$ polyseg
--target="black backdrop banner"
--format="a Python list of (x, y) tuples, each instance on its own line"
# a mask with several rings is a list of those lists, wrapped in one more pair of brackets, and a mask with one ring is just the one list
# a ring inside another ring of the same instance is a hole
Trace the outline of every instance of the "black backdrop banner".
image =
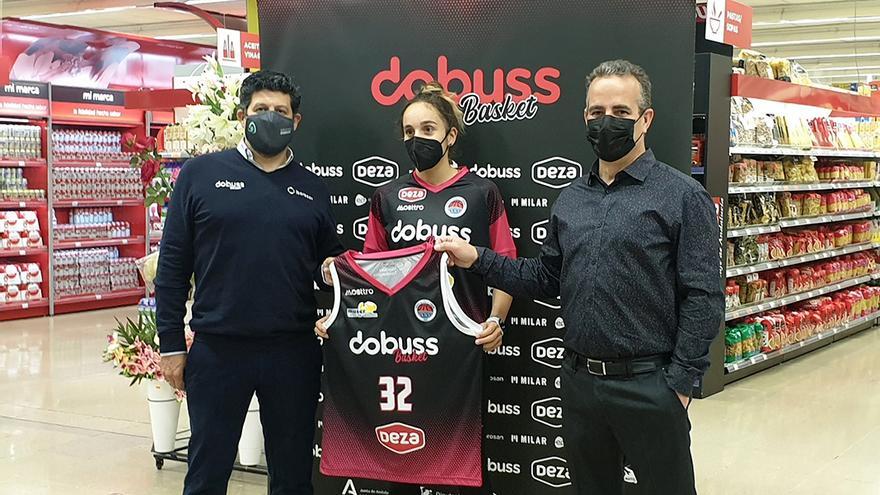
[[(303, 92), (303, 121), (293, 140), (298, 160), (327, 181), (333, 195), (339, 235), (348, 248), (361, 249), (373, 189), (411, 171), (399, 128), (401, 107), (419, 85), (437, 78), (458, 95), (469, 126), (456, 161), (498, 185), (504, 195), (514, 237), (521, 256), (536, 256), (544, 237), (549, 210), (560, 190), (589, 171), (595, 158), (587, 141), (583, 116), (586, 73), (605, 59), (626, 58), (644, 67), (653, 80), (656, 119), (647, 141), (661, 160), (689, 173), (694, 56), (694, 0), (419, 0), (260, 0), (259, 9), (263, 67), (294, 75)], [(563, 352), (561, 340), (566, 324), (559, 315), (559, 301), (515, 300), (503, 346), (488, 358), (486, 369), (484, 454), (494, 494), (571, 494), (571, 483), (565, 456), (558, 374)], [(402, 490), (374, 481), (326, 478), (316, 472), (316, 493), (321, 495), (430, 494), (431, 490)], [(314, 453), (319, 459), (321, 426), (319, 420)]]

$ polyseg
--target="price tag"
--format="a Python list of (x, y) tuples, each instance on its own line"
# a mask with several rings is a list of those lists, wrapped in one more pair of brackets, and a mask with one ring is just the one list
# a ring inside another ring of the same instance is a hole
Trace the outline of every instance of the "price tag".
[(123, 204), (123, 200), (117, 200), (116, 204), (118, 205), (116, 206), (121, 206)]
[(97, 162), (95, 163), (96, 167), (100, 167), (99, 168), (103, 166), (104, 165), (100, 162)]
[(103, 296), (100, 294), (96, 294), (95, 297), (95, 299), (99, 301), (102, 300)]
[(25, 167), (25, 162), (23, 160), (19, 160), (18, 162), (18, 166), (21, 167)]
[(26, 206), (26, 202), (22, 201), (19, 202), (19, 207), (21, 208), (25, 208)]
[(72, 204), (73, 207), (77, 207), (79, 206), (79, 202), (77, 201), (73, 201)]
[(74, 243), (76, 248), (80, 248), (82, 247), (82, 243), (78, 241)]
[(122, 242), (123, 245), (128, 245), (128, 239), (123, 239)]
[(26, 250), (22, 249), (23, 250), (19, 250), (19, 256), (23, 256), (26, 255)]
[(29, 303), (23, 303), (21, 306), (21, 308), (27, 310), (25, 309), (29, 309)]

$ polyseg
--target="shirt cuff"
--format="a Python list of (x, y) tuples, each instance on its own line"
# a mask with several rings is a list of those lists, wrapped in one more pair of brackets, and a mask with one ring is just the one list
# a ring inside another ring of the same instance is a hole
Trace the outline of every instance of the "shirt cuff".
[(172, 330), (161, 332), (159, 333), (160, 351), (160, 355), (170, 355), (187, 352), (187, 348), (184, 329), (182, 328), (178, 330)]
[(486, 247), (476, 247), (478, 255), (478, 260), (467, 270), (483, 277), (488, 272), (488, 268), (491, 264), (491, 258), (494, 253)]
[(669, 387), (679, 393), (688, 397), (692, 397), (697, 379), (699, 378), (699, 372), (696, 370), (689, 369), (673, 362), (666, 371), (665, 378)]

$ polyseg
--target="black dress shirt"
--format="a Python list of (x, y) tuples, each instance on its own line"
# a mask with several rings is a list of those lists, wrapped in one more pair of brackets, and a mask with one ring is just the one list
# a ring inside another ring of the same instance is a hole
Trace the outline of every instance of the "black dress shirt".
[(560, 298), (566, 327), (565, 348), (594, 359), (630, 358), (666, 353), (673, 357), (665, 376), (670, 387), (688, 396), (709, 365), (709, 348), (724, 319), (719, 230), (714, 204), (700, 183), (657, 160), (650, 149), (616, 177), (610, 187), (601, 180), (597, 161), (589, 175), (579, 179), (562, 192), (552, 208), (547, 237), (538, 258), (509, 259), (479, 247), (479, 260), (472, 269), (485, 277), (488, 283), (517, 297)]

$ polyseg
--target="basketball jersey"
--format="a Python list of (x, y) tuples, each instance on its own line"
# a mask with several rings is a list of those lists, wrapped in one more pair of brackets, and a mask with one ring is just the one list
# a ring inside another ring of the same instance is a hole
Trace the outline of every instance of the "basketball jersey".
[(351, 251), (337, 257), (331, 267), (334, 291), (334, 306), (327, 325), (330, 338), (324, 342), (324, 407), (321, 473), (331, 476), (365, 478), (401, 483), (468, 486), (482, 486), (481, 454), (482, 348), (474, 343), (482, 328), (462, 311), (451, 290), (454, 283), (447, 270), (447, 255), (435, 252), (431, 241), (403, 250), (361, 255)]

